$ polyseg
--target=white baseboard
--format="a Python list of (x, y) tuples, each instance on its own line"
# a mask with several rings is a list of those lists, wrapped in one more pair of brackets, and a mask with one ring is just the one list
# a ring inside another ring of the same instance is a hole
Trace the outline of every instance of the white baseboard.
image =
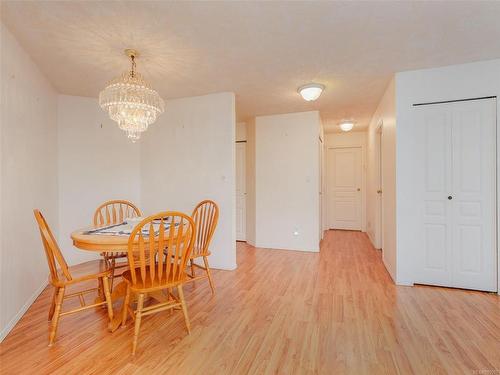
[(414, 286), (414, 282), (409, 280), (397, 280), (396, 285), (401, 286)]
[(45, 283), (39, 287), (26, 302), (14, 317), (10, 321), (6, 326), (2, 328), (0, 335), (0, 341), (1, 343), (4, 339), (10, 332), (18, 322), (33, 303), (41, 293), (46, 287), (49, 283)]

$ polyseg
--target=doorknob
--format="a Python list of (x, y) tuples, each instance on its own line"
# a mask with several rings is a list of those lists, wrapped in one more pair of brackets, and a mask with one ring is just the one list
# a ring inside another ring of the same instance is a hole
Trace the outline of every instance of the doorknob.
[(447, 200), (448, 198), (448, 200), (452, 200), (453, 197), (452, 196), (448, 196)]
[(362, 190), (359, 188), (357, 188), (358, 193), (360, 191)]
[(382, 194), (382, 190), (377, 190), (377, 194)]

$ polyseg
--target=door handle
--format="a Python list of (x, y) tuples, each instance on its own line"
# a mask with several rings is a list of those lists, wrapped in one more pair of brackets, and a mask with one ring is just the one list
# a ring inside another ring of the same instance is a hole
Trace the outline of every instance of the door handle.
[(382, 190), (377, 190), (377, 194), (382, 194)]
[(357, 188), (358, 193), (360, 191), (362, 190), (359, 188)]
[(448, 196), (447, 198), (448, 200), (452, 200), (454, 198), (452, 196)]

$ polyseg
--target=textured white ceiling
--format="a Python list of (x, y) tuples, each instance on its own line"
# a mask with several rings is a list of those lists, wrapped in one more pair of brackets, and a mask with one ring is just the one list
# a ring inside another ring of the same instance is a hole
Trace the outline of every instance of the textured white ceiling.
[[(139, 49), (138, 68), (165, 99), (199, 95), (223, 91), (236, 92), (238, 120), (243, 121), (252, 116), (318, 109), (331, 132), (342, 118), (355, 118), (358, 131), (366, 126), (392, 74), (399, 71), (453, 64), (500, 57), (500, 2), (195, 2), (41, 1), (2, 1), (2, 20), (18, 39), (58, 91), (65, 94), (95, 97), (107, 81), (128, 68), (128, 62), (122, 53), (125, 48)], [(304, 102), (296, 92), (296, 87), (312, 81), (321, 83), (328, 87), (320, 99), (313, 103)]]

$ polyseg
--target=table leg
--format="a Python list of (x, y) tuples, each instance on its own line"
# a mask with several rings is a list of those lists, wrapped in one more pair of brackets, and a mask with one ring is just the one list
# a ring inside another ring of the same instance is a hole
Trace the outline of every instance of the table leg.
[[(115, 331), (121, 326), (122, 318), (122, 310), (124, 307), (122, 302), (121, 308), (115, 309), (114, 310), (113, 320), (108, 324), (108, 329), (111, 333)], [(115, 302), (119, 299), (124, 299), (126, 292), (127, 285), (125, 281), (121, 281), (121, 282), (114, 286), (111, 296), (113, 302)]]

